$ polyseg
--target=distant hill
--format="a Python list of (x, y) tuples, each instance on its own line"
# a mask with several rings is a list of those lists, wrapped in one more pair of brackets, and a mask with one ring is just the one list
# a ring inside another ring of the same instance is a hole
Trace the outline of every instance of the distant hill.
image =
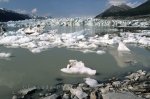
[(116, 13), (129, 10), (129, 9), (133, 9), (132, 8), (124, 4), (116, 6), (113, 5), (105, 11), (97, 16), (96, 17), (96, 18), (103, 17), (107, 17), (115, 15), (113, 14)]
[[(110, 8), (101, 14), (95, 17), (97, 18), (101, 18), (114, 17), (115, 18), (120, 17), (118, 18), (123, 17), (121, 18), (126, 17), (133, 17), (142, 16), (149, 15), (150, 13), (150, 0), (147, 1), (139, 6), (135, 8), (130, 8), (132, 9), (128, 8), (126, 10), (122, 10), (122, 8), (119, 9), (119, 6), (115, 7), (116, 9), (118, 7), (117, 11), (109, 12), (109, 9), (113, 9), (111, 8)], [(114, 7), (113, 8), (114, 10)]]
[(17, 13), (17, 12), (9, 10), (2, 8), (0, 8), (0, 22), (14, 21), (23, 20), (32, 18), (29, 16), (29, 15)]

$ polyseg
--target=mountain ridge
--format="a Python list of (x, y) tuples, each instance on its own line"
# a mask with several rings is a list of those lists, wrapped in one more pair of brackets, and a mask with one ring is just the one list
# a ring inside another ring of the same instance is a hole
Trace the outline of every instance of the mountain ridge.
[(8, 10), (4, 8), (0, 8), (0, 22), (14, 21), (23, 20), (32, 18), (29, 16), (30, 15), (18, 13), (12, 10)]
[(147, 0), (147, 1), (137, 7), (122, 11), (120, 10), (117, 12), (113, 12), (111, 13), (107, 11), (107, 10), (100, 14), (95, 17), (96, 18), (109, 18), (110, 17), (115, 18), (119, 18), (123, 17), (121, 18), (130, 17), (135, 17), (149, 15), (150, 13), (150, 0)]

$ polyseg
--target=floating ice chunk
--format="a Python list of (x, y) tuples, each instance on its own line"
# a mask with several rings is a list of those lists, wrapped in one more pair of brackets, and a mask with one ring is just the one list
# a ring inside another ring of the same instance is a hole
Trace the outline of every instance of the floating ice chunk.
[(69, 65), (68, 63), (67, 68), (65, 68), (61, 69), (62, 72), (72, 74), (82, 74), (95, 75), (96, 74), (96, 70), (93, 70), (87, 67), (85, 67), (84, 63), (81, 61), (73, 60), (69, 60)]
[(31, 41), (32, 40), (27, 37), (20, 37), (20, 39), (19, 39), (15, 42), (21, 44), (26, 43)]
[(0, 40), (0, 44), (11, 44), (17, 40), (20, 39), (16, 36), (9, 36), (5, 37)]
[(94, 53), (94, 51), (87, 49), (81, 51), (84, 53)]
[(96, 53), (102, 55), (100, 54), (105, 54), (106, 52), (102, 50), (98, 50), (97, 52), (96, 50)]
[(2, 52), (1, 54), (0, 52), (0, 58), (7, 58), (11, 56), (11, 53), (6, 53)]
[(76, 39), (80, 40), (80, 39), (84, 40), (85, 38), (85, 36), (84, 35), (80, 35), (76, 37), (78, 38)]
[(83, 92), (81, 88), (76, 88), (78, 89), (70, 89), (70, 92), (74, 95), (80, 99), (83, 99), (87, 97), (88, 95), (84, 92)]
[(24, 49), (24, 47), (29, 49), (32, 48), (36, 48), (37, 47), (36, 43), (32, 41), (33, 42), (31, 42), (20, 44), (20, 47), (23, 47)]
[(141, 44), (146, 45), (150, 45), (150, 38), (146, 38), (144, 37), (140, 39), (139, 42)]
[(27, 34), (32, 34), (36, 32), (34, 30), (30, 28), (27, 28), (23, 31)]
[(24, 32), (27, 34), (39, 33), (42, 32), (43, 28), (44, 27), (32, 27), (34, 28), (29, 27), (29, 28), (24, 29)]
[(98, 82), (94, 79), (89, 78), (85, 78), (85, 83), (91, 87), (97, 87), (98, 86)]
[(109, 40), (109, 34), (105, 34), (104, 37), (105, 40)]
[(34, 53), (39, 53), (43, 51), (43, 49), (39, 48), (35, 48), (31, 49), (31, 52)]
[(127, 48), (123, 42), (120, 42), (118, 47), (118, 51), (125, 51), (129, 52), (130, 50), (131, 49)]

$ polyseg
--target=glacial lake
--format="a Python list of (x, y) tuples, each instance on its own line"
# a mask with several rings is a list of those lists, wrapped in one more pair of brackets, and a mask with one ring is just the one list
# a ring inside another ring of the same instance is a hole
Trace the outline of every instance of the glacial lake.
[[(73, 83), (84, 82), (83, 78), (88, 77), (89, 77), (102, 81), (114, 76), (120, 76), (132, 71), (135, 71), (141, 69), (148, 70), (150, 66), (150, 51), (142, 48), (128, 46), (132, 50), (132, 54), (128, 55), (120, 56), (117, 54), (117, 50), (115, 48), (111, 48), (107, 50), (106, 54), (100, 55), (93, 53), (84, 54), (84, 53), (77, 51), (70, 50), (65, 48), (53, 48), (38, 54), (33, 54), (29, 51), (25, 49), (19, 49), (21, 48), (16, 49), (6, 48), (1, 46), (0, 48), (2, 52), (3, 51), (11, 52), (14, 56), (9, 59), (0, 59), (0, 97), (3, 99), (11, 99), (13, 90), (14, 91), (18, 91), (20, 89), (35, 86), (35, 85), (40, 86), (53, 86), (60, 83)], [(67, 64), (69, 59), (76, 59), (84, 62), (86, 66), (87, 66), (91, 68), (96, 69), (98, 74), (94, 76), (82, 75), (75, 75), (67, 74), (60, 72), (60, 69), (66, 67)], [(131, 64), (125, 63), (121, 60), (125, 58), (126, 59), (134, 58), (136, 60), (136, 64)]]
[[(19, 48), (7, 48), (3, 46), (0, 46), (1, 53), (2, 52), (8, 52), (12, 53), (13, 56), (7, 59), (0, 59), (0, 98), (3, 99), (11, 99), (12, 95), (12, 93), (24, 88), (36, 86), (44, 86), (42, 87), (51, 86), (55, 86), (56, 84), (65, 83), (75, 83), (84, 82), (83, 78), (90, 77), (99, 81), (104, 81), (112, 77), (120, 77), (128, 73), (129, 72), (136, 71), (140, 69), (146, 70), (150, 70), (150, 50), (141, 47), (137, 47), (133, 45), (128, 45), (128, 46), (131, 51), (131, 53), (118, 53), (117, 48), (117, 46), (111, 47), (106, 48), (106, 53), (101, 55), (99, 55), (95, 53), (84, 53), (70, 49), (64, 48), (57, 48), (57, 47), (49, 49), (40, 53), (34, 54), (29, 51), (30, 50)], [(83, 75), (66, 74), (61, 72), (60, 69), (66, 67), (70, 59), (73, 59), (84, 62), (86, 66), (97, 70), (97, 75), (93, 76)], [(68, 33), (80, 30), (81, 28), (78, 27), (74, 30), (69, 28), (68, 30), (60, 27), (59, 30), (61, 32), (68, 32)], [(96, 34), (97, 30), (99, 33), (99, 28), (95, 28), (94, 30)], [(131, 60), (133, 61), (133, 63), (127, 62)], [(54, 29), (58, 27), (53, 28)]]

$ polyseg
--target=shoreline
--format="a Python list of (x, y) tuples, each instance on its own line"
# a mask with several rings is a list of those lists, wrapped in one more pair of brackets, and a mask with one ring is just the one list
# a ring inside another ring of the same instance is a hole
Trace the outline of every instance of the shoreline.
[[(49, 88), (45, 88), (33, 87), (26, 89), (19, 90), (18, 92), (14, 93), (12, 99), (110, 99), (111, 96), (111, 99), (121, 99), (118, 97), (122, 97), (122, 99), (149, 99), (150, 97), (150, 72), (148, 71), (139, 70), (139, 71), (128, 74), (130, 75), (124, 76), (124, 79), (120, 80), (119, 79), (114, 77), (110, 79), (107, 80), (107, 82), (97, 83), (96, 80), (92, 79), (90, 79), (90, 77), (88, 82), (86, 81), (82, 83), (72, 84), (63, 84), (57, 85), (53, 87)], [(93, 85), (95, 86), (92, 86)]]

